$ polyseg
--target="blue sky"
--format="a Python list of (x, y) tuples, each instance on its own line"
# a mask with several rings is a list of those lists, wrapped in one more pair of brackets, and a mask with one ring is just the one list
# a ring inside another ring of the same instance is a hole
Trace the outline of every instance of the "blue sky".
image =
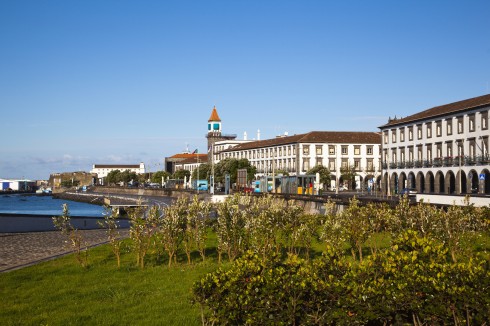
[(290, 135), (315, 130), (375, 131), (391, 116), (406, 116), (431, 107), (490, 93), (490, 1), (151, 1), (42, 1), (2, 0), (0, 4), (0, 107), (2, 132), (0, 138), (0, 178), (18, 178), (47, 179), (50, 173), (89, 170), (93, 164), (131, 164), (145, 162), (152, 171), (162, 168), (163, 159), (185, 149), (206, 151), (206, 123), (215, 104), (218, 109), (225, 133), (235, 133), (242, 137), (245, 130), (251, 139), (260, 128), (262, 140), (288, 131)]

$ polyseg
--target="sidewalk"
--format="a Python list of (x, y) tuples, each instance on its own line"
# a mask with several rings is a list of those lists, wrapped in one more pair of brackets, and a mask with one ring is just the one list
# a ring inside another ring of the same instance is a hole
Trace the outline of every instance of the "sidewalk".
[[(0, 272), (3, 272), (17, 269), (55, 258), (70, 252), (65, 245), (66, 237), (62, 235), (60, 231), (49, 231), (45, 232), (13, 233), (0, 233)], [(107, 238), (106, 231), (101, 229), (95, 230), (81, 230), (84, 239), (88, 244), (89, 247), (105, 243), (107, 242)], [(129, 230), (121, 230), (122, 235), (127, 236)]]

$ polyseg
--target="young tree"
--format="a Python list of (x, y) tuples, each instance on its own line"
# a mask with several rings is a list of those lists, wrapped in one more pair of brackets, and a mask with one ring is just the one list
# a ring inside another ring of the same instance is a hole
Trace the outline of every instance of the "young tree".
[(355, 181), (356, 171), (354, 166), (349, 165), (345, 167), (341, 167), (340, 171), (341, 173), (342, 179), (348, 183), (348, 187), (349, 189), (353, 189), (355, 184)]
[(191, 175), (189, 170), (186, 170), (182, 169), (174, 172), (173, 177), (174, 179), (178, 179), (183, 180), (185, 178), (187, 178), (188, 181), (190, 176)]
[(316, 175), (316, 173), (319, 173), (320, 177), (320, 183), (322, 183), (324, 189), (330, 185), (331, 179), (331, 174), (330, 170), (322, 165), (318, 165), (307, 171), (307, 173), (305, 174), (312, 175)]
[[(84, 267), (88, 267), (88, 257), (87, 244), (84, 240), (79, 230), (74, 227), (71, 223), (71, 219), (68, 206), (66, 203), (62, 205), (63, 211), (62, 215), (58, 216), (52, 217), (53, 222), (56, 228), (60, 230), (68, 239), (69, 247), (70, 249), (74, 250), (76, 259), (80, 266)], [(81, 247), (85, 247), (84, 249)]]
[(245, 210), (240, 205), (240, 199), (239, 195), (234, 195), (233, 197), (229, 197), (224, 202), (217, 204), (217, 219), (216, 232), (218, 243), (218, 262), (221, 262), (222, 253), (227, 253), (229, 261), (234, 261), (244, 250), (246, 243), (245, 224), (247, 220)]
[(200, 179), (209, 180), (209, 176), (211, 175), (211, 165), (207, 163), (202, 163), (204, 164), (199, 165), (199, 167), (195, 169), (194, 170), (192, 173), (192, 179), (194, 180)]
[(151, 245), (152, 238), (158, 230), (161, 214), (160, 209), (156, 206), (151, 207), (145, 217), (145, 209), (141, 206), (138, 207), (130, 210), (128, 210), (128, 215), (131, 222), (130, 231), (130, 235), (136, 255), (136, 263), (141, 269), (145, 268), (144, 259)]
[(170, 174), (168, 172), (164, 171), (157, 171), (151, 175), (151, 182), (153, 183), (157, 183), (161, 184), (162, 182), (162, 177), (164, 181), (169, 177), (170, 177)]
[(191, 242), (191, 238), (187, 238), (188, 234), (186, 234), (187, 210), (188, 200), (182, 197), (171, 205), (164, 208), (164, 217), (162, 220), (160, 232), (160, 237), (165, 250), (168, 254), (169, 258), (168, 266), (170, 267), (173, 259), (176, 263), (176, 255), (179, 248), (182, 244), (184, 240)]
[(117, 212), (115, 208), (105, 207), (104, 222), (99, 221), (98, 224), (103, 227), (107, 228), (107, 236), (113, 252), (115, 256), (117, 261), (117, 265), (118, 269), (120, 268), (121, 256), (122, 238), (120, 232), (117, 230), (119, 226), (117, 220), (117, 216), (118, 216)]

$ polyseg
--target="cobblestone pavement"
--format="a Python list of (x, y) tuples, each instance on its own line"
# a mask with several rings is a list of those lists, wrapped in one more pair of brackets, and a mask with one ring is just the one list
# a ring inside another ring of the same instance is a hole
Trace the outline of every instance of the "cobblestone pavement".
[[(0, 272), (17, 269), (31, 265), (63, 255), (72, 252), (66, 248), (65, 242), (66, 237), (58, 231), (50, 231), (46, 232), (12, 233), (0, 233)], [(105, 230), (80, 230), (84, 239), (88, 244), (89, 247), (107, 242), (107, 236)], [(127, 236), (129, 230), (120, 230), (122, 235)]]

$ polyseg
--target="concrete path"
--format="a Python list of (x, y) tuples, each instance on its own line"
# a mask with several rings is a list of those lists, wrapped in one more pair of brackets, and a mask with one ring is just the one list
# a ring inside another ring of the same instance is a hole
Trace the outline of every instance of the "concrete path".
[[(12, 233), (0, 233), (0, 272), (10, 271), (35, 264), (44, 261), (52, 259), (72, 252), (65, 246), (66, 237), (62, 235), (60, 231), (48, 231), (46, 232)], [(83, 236), (89, 247), (101, 244), (107, 242), (106, 230), (81, 230)], [(119, 230), (124, 237), (128, 235), (129, 230)]]

